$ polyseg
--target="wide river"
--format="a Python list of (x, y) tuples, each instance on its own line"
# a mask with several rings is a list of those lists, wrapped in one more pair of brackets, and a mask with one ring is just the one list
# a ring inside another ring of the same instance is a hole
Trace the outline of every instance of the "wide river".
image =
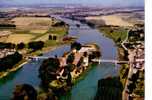
[[(86, 74), (84, 79), (82, 80), (81, 80), (74, 85), (70, 93), (67, 94), (67, 95), (60, 98), (62, 100), (93, 100), (93, 98), (96, 92), (97, 88), (97, 84), (99, 79), (105, 78), (109, 76), (116, 76), (118, 75), (119, 67), (111, 63), (102, 63), (94, 67)], [(117, 48), (112, 40), (105, 37), (97, 30), (89, 27), (85, 24), (79, 23), (81, 22), (71, 20), (69, 19), (59, 17), (55, 17), (64, 21), (68, 24), (70, 25), (69, 34), (69, 35), (78, 37), (77, 41), (81, 43), (97, 43), (100, 47), (102, 55), (102, 59), (117, 59)], [(17, 84), (21, 84), (25, 83), (30, 84), (36, 88), (37, 89), (38, 89), (40, 84), (40, 80), (38, 76), (38, 72), (39, 66), (40, 66), (42, 61), (38, 61), (40, 62), (30, 62), (24, 65), (21, 69), (16, 72), (12, 73), (8, 76), (2, 79), (0, 79), (0, 100), (10, 100), (13, 90)], [(58, 56), (62, 56), (63, 52), (71, 50), (69, 46), (62, 46), (58, 48), (43, 55), (46, 56), (53, 56), (57, 54)], [(76, 24), (80, 24), (80, 28), (76, 27)]]

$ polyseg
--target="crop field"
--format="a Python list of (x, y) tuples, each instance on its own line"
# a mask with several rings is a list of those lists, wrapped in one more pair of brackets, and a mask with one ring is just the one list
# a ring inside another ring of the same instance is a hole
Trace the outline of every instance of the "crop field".
[(47, 32), (47, 30), (45, 29), (38, 29), (34, 30), (35, 29), (31, 30), (30, 29), (30, 33), (37, 34), (42, 34)]
[(52, 19), (51, 18), (43, 17), (17, 17), (11, 20), (14, 21), (14, 22), (17, 27), (17, 28), (21, 29), (25, 28), (23, 29), (30, 29), (28, 30), (37, 29), (47, 30), (48, 29), (51, 24), (52, 26)]
[(27, 43), (31, 41), (31, 40), (34, 36), (30, 34), (13, 34), (9, 35), (6, 41), (7, 42), (9, 42), (17, 44), (21, 42)]
[(62, 38), (67, 32), (67, 30), (68, 30), (66, 26), (65, 27), (61, 26), (53, 27), (53, 22), (54, 21), (54, 23), (57, 22), (58, 22), (58, 20), (54, 20), (53, 21), (52, 22), (52, 19), (48, 17), (17, 17), (13, 19), (12, 20), (16, 26), (16, 29), (10, 29), (11, 33), (11, 34), (8, 35), (8, 36), (4, 38), (0, 38), (1, 41), (0, 42), (9, 42), (17, 44), (23, 42), (27, 44), (28, 43), (31, 41), (42, 41), (46, 42), (46, 46), (55, 45), (57, 41), (50, 41), (49, 38), (49, 34), (56, 34), (58, 37), (59, 35), (58, 39)]
[[(118, 41), (120, 42), (121, 41), (122, 41), (126, 38), (127, 34), (127, 30), (121, 27), (116, 28), (108, 27), (101, 27), (99, 30), (104, 33), (104, 35), (112, 39), (116, 42), (118, 42)], [(119, 40), (120, 39), (120, 41), (119, 41)]]
[(121, 16), (119, 15), (107, 15), (105, 16), (98, 16), (88, 17), (85, 19), (90, 20), (99, 20), (100, 22), (100, 20), (104, 21), (106, 25), (110, 25), (121, 26), (133, 26), (131, 22), (130, 24), (128, 21), (123, 20)]

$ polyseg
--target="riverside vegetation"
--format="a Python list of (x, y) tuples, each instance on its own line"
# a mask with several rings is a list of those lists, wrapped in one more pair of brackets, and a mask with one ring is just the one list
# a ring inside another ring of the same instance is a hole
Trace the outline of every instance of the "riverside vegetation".
[[(64, 54), (62, 58), (61, 56), (60, 58), (56, 56), (53, 58), (45, 59), (39, 69), (39, 76), (41, 79), (42, 83), (43, 91), (39, 92), (37, 96), (37, 99), (40, 100), (48, 100), (46, 99), (53, 100), (57, 100), (60, 96), (64, 95), (69, 91), (70, 91), (73, 85), (81, 75), (87, 71), (88, 67), (92, 65), (91, 59), (98, 58), (101, 56), (96, 45), (93, 44), (83, 45), (79, 43), (75, 42), (72, 44), (71, 45), (71, 51), (67, 53)], [(83, 50), (81, 49), (88, 49), (86, 48), (90, 48), (94, 49), (90, 51), (89, 49), (84, 52), (82, 52)], [(18, 98), (19, 94), (21, 93), (17, 94), (14, 94), (14, 98)], [(65, 59), (62, 63), (61, 58), (64, 59)], [(14, 91), (18, 91), (17, 87)], [(30, 96), (26, 96), (26, 97), (26, 98), (30, 98)], [(23, 98), (25, 97), (25, 95), (22, 97)], [(76, 60), (79, 59), (78, 61)], [(20, 89), (19, 91), (21, 91)], [(67, 64), (64, 64), (65, 63)]]
[[(42, 52), (47, 52), (47, 51), (52, 49), (59, 45), (63, 44), (62, 38), (67, 34), (68, 30), (68, 25), (65, 23), (61, 21), (54, 21), (54, 25), (53, 23), (51, 27), (50, 27), (46, 33), (38, 35), (28, 42), (27, 41), (19, 42), (20, 43), (12, 42), (15, 40), (10, 41), (10, 38), (9, 41), (11, 42), (4, 41), (6, 42), (0, 42), (0, 49), (2, 50), (7, 49), (11, 49), (19, 52), (20, 55), (23, 56), (23, 59), (20, 59), (18, 63), (9, 57), (14, 55), (6, 56), (6, 57), (1, 59), (1, 65), (3, 65), (2, 68), (0, 69), (4, 69), (5, 68), (5, 70), (1, 70), (0, 75), (1, 78), (9, 74), (8, 72), (10, 72), (11, 68), (18, 69), (22, 66), (20, 66), (28, 60), (24, 59), (27, 55), (38, 55), (44, 53)], [(16, 29), (10, 30), (16, 33), (15, 34), (23, 35), (21, 34), (23, 31), (23, 34), (28, 34), (29, 32), (30, 31), (18, 30), (18, 28)], [(6, 65), (6, 63), (4, 63), (3, 59), (7, 59), (5, 58), (10, 58), (5, 61), (5, 62), (9, 61)], [(10, 63), (9, 62), (13, 63), (10, 68), (10, 65), (9, 68), (6, 66)], [(22, 37), (18, 38), (19, 37), (15, 37), (19, 39), (19, 41), (22, 40)], [(5, 74), (6, 69), (9, 69), (8, 70)], [(6, 26), (7, 29), (10, 26)], [(52, 36), (53, 36), (53, 38), (49, 38)], [(14, 35), (14, 33), (10, 35)], [(15, 41), (17, 40), (16, 38)], [(19, 63), (20, 65), (17, 64)], [(15, 71), (14, 69), (13, 71)], [(9, 36), (8, 37), (9, 39)], [(16, 56), (16, 53), (15, 54)], [(5, 66), (4, 65), (5, 64)]]

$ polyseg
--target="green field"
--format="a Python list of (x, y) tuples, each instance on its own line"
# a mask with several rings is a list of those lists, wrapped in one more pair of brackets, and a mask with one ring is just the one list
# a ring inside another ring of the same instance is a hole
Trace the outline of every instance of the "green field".
[(128, 75), (128, 71), (126, 71), (130, 69), (129, 68), (127, 64), (123, 64), (123, 66), (122, 64), (119, 72), (120, 80), (123, 85), (124, 88), (125, 86), (125, 85)]
[(119, 43), (121, 42), (126, 38), (127, 34), (127, 30), (122, 27), (112, 27), (108, 26), (110, 27), (103, 27), (105, 26), (99, 28), (100, 32), (103, 32), (105, 36), (109, 37), (109, 38), (113, 39), (114, 42)]

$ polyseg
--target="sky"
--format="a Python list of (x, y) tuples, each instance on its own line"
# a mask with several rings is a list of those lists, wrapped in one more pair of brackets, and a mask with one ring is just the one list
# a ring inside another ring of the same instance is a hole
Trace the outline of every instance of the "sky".
[(15, 4), (20, 5), (27, 4), (25, 5), (32, 4), (78, 4), (91, 5), (95, 5), (110, 6), (144, 6), (144, 0), (0, 0), (0, 4)]

